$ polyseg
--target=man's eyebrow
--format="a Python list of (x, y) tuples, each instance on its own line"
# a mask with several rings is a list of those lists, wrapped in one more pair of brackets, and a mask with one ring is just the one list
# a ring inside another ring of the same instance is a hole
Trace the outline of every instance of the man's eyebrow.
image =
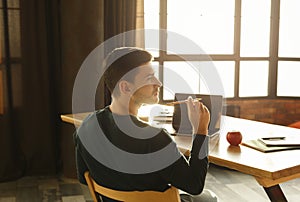
[(156, 74), (154, 73), (148, 73), (147, 76), (146, 74), (144, 78), (146, 78), (150, 76), (154, 76)]

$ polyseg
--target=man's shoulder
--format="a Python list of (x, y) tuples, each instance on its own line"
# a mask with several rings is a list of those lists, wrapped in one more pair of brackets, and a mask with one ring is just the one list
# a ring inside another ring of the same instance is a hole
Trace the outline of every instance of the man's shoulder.
[(108, 107), (104, 107), (106, 108), (99, 109), (94, 111), (87, 116), (84, 121), (85, 122), (92, 118), (93, 116), (93, 118), (96, 117), (98, 118), (104, 116), (108, 116), (110, 113), (110, 111)]
[(84, 119), (81, 124), (79, 128), (80, 129), (84, 127), (90, 127), (90, 125), (94, 123), (98, 123), (99, 119), (104, 119), (102, 118), (108, 117), (109, 110), (105, 107), (105, 108), (97, 110), (92, 112), (87, 116)]
[(94, 113), (97, 115), (99, 115), (111, 113), (111, 110), (110, 112), (109, 106), (107, 106), (103, 108), (95, 111)]

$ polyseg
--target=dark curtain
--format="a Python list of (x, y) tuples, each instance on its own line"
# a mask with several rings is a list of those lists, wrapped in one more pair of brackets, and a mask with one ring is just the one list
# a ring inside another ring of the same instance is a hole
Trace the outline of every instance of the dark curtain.
[[(137, 8), (138, 0), (105, 0), (104, 3), (104, 41), (114, 36), (128, 31), (135, 30), (137, 27), (136, 21), (137, 17)], [(111, 47), (134, 46), (136, 45), (135, 35), (128, 35), (124, 34), (124, 38), (115, 41), (115, 45), (111, 46), (105, 50), (107, 53), (111, 51)], [(104, 104), (109, 105), (111, 101), (111, 96), (109, 91), (106, 86), (104, 88), (105, 95), (104, 100), (105, 98)]]
[[(136, 28), (136, 0), (76, 0), (72, 1), (64, 0), (20, 0), (21, 50), (21, 64), (17, 70), (12, 72), (13, 82), (19, 81), (18, 89), (13, 89), (12, 94), (14, 101), (12, 112), (0, 116), (1, 136), (1, 152), (0, 181), (14, 179), (26, 175), (43, 175), (61, 172), (68, 177), (76, 177), (73, 139), (72, 135), (75, 129), (73, 125), (61, 122), (60, 114), (72, 113), (72, 93), (75, 77), (82, 63), (91, 51), (107, 39), (116, 35)], [(105, 89), (103, 83), (99, 87), (97, 101), (99, 108), (109, 103), (110, 95), (105, 95)], [(133, 38), (126, 38), (122, 41), (116, 42), (116, 46), (134, 46)]]
[[(68, 81), (63, 81), (64, 94), (63, 99), (63, 109), (62, 113), (71, 113), (71, 109), (72, 99), (71, 95), (75, 77), (80, 66), (87, 55), (102, 42), (116, 35), (136, 28), (136, 0), (100, 0), (79, 1), (77, 0), (71, 5), (63, 1), (62, 4), (62, 22), (64, 26), (62, 26), (62, 54), (71, 60), (63, 60), (62, 65), (64, 71), (69, 71)], [(72, 142), (72, 133), (75, 129), (65, 123), (62, 128), (62, 152), (63, 170), (64, 174), (70, 177), (76, 177), (74, 154), (74, 146)], [(95, 105), (97, 108), (101, 108), (110, 103), (110, 95), (108, 91), (104, 86), (103, 81), (100, 81), (97, 91)], [(120, 41), (116, 41), (115, 47), (130, 45), (134, 45), (133, 38), (128, 38)], [(105, 50), (108, 52), (112, 50)]]
[[(103, 40), (103, 0), (74, 0), (70, 1), (66, 0), (61, 0), (61, 50), (62, 57), (61, 84), (61, 105), (60, 114), (68, 114), (72, 113), (72, 94), (74, 82), (81, 65), (90, 52), (98, 46)], [(61, 167), (63, 174), (68, 177), (76, 178), (75, 159), (73, 138), (73, 134), (75, 129), (73, 125), (61, 122), (61, 131), (60, 135), (61, 149)], [(101, 104), (103, 103), (103, 92), (99, 97), (97, 101)]]
[[(131, 30), (135, 30), (136, 28), (136, 19), (137, 1), (135, 0), (105, 0), (104, 3), (104, 40), (108, 39), (114, 36)], [(117, 41), (116, 42), (116, 46), (134, 46), (135, 44), (135, 38), (131, 35), (130, 34), (129, 38), (123, 38), (123, 40)]]
[[(63, 61), (63, 69), (71, 74), (74, 74), (74, 66), (77, 74), (77, 72), (83, 60), (88, 56), (89, 52), (98, 46), (101, 42), (95, 43), (98, 39), (102, 42), (114, 36), (136, 28), (136, 10), (137, 0), (90, 0), (88, 1), (76, 1), (71, 5), (67, 5), (66, 3), (62, 3), (62, 22), (66, 27), (62, 27), (62, 35), (65, 40), (62, 41), (62, 49), (63, 55), (68, 55), (68, 58), (72, 58), (73, 60)], [(66, 124), (62, 128), (62, 147), (63, 169), (64, 174), (70, 177), (76, 177), (74, 154), (74, 146), (72, 142), (72, 138), (71, 133), (74, 132), (74, 128), (72, 128)], [(101, 80), (97, 90), (95, 105), (98, 108), (102, 108), (110, 103), (110, 93), (104, 86), (104, 84)], [(74, 81), (74, 77), (68, 76), (69, 81), (63, 84), (65, 94), (63, 100), (64, 109), (71, 109), (71, 94)], [(119, 41), (115, 41), (115, 45), (112, 47), (129, 46), (134, 46), (134, 40), (131, 36)], [(71, 111), (64, 110), (63, 113), (71, 113)], [(84, 10), (85, 12), (78, 13), (77, 10)], [(79, 4), (77, 2), (85, 2), (85, 4)], [(97, 27), (100, 32), (97, 36)], [(97, 15), (96, 11), (100, 11), (100, 14)], [(107, 48), (106, 52), (112, 51)], [(89, 46), (84, 46), (85, 43)], [(98, 10), (94, 8), (100, 8)]]
[(4, 59), (2, 64), (0, 66), (0, 70), (3, 74), (2, 88), (3, 92), (3, 103), (4, 108), (0, 116), (0, 156), (1, 160), (0, 173), (0, 181), (5, 181), (15, 179), (24, 175), (25, 171), (25, 158), (20, 146), (21, 128), (20, 126), (22, 101), (22, 79), (22, 67), (20, 63), (21, 52), (20, 47), (20, 12), (19, 1), (11, 1), (3, 0), (1, 3), (1, 19), (0, 26), (1, 34), (0, 38), (3, 43), (1, 47)]
[(58, 168), (59, 150), (59, 123), (58, 110), (60, 95), (59, 91), (60, 55), (59, 17), (59, 0), (20, 0), (21, 16), (21, 31), (22, 77), (22, 96), (21, 117), (19, 141), (26, 161), (25, 170), (25, 175), (50, 174), (56, 173)]
[(51, 174), (61, 172), (68, 177), (75, 177), (74, 148), (73, 139), (74, 125), (63, 123), (60, 118), (60, 114), (65, 114), (72, 113), (72, 93), (74, 81), (82, 63), (87, 55), (96, 47), (101, 43), (102, 34), (101, 31), (102, 7), (102, 0), (76, 0), (72, 1), (64, 0), (23, 0), (21, 3), (22, 46), (23, 74), (23, 84), (22, 91), (23, 95), (22, 120), (22, 135), (20, 139), (21, 147), (26, 159), (26, 175)]

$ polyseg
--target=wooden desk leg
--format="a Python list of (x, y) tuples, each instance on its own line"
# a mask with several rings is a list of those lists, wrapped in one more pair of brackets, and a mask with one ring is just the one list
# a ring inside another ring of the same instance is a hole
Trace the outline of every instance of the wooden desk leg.
[(275, 186), (268, 187), (264, 187), (264, 189), (267, 194), (269, 198), (272, 202), (287, 202), (287, 200), (279, 185), (273, 185)]

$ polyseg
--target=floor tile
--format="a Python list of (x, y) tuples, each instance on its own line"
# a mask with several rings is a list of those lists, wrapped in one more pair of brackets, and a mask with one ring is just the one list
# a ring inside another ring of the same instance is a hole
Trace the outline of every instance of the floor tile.
[(79, 196), (66, 196), (62, 197), (62, 202), (86, 202), (85, 198), (83, 198), (85, 197), (81, 195)]
[(0, 197), (0, 202), (16, 202), (16, 197)]
[(60, 191), (62, 194), (62, 196), (69, 196), (78, 195), (82, 195), (82, 191), (81, 187), (79, 183), (75, 184), (60, 184)]

